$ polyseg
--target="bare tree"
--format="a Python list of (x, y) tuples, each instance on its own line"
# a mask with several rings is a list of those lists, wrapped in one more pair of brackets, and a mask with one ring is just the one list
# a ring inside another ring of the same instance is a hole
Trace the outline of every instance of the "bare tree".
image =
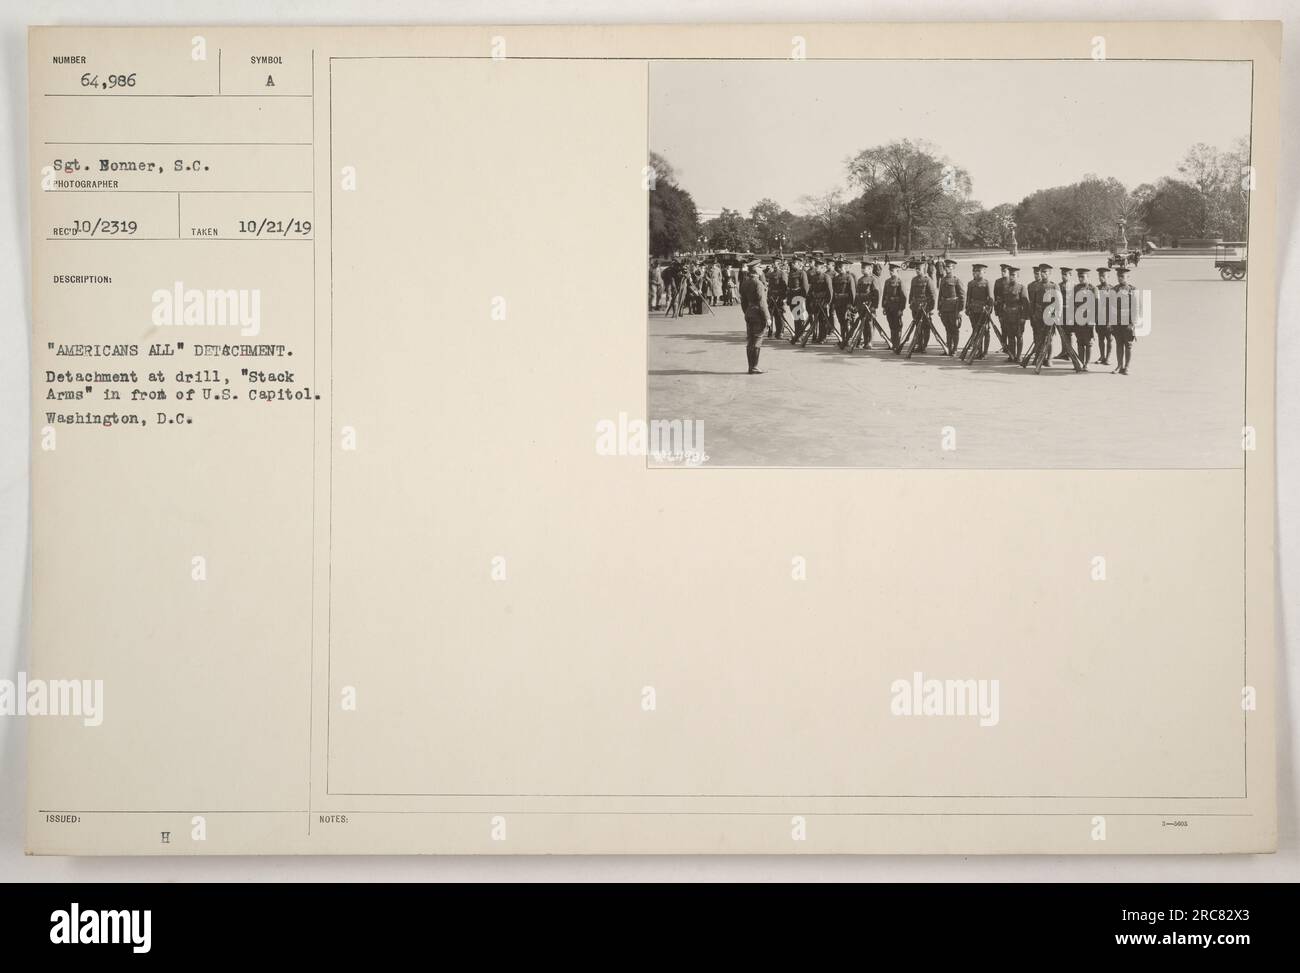
[(816, 226), (823, 236), (828, 239), (834, 230), (836, 222), (843, 210), (844, 190), (835, 188), (823, 193), (803, 195), (798, 200), (799, 205), (803, 210), (805, 217)]
[(903, 139), (862, 151), (846, 163), (850, 179), (866, 193), (885, 193), (891, 196), (904, 228), (904, 248), (911, 252), (914, 231), (918, 225), (937, 218), (949, 230), (956, 229), (958, 216), (963, 214), (971, 192), (971, 180), (968, 172), (953, 165), (929, 142)]

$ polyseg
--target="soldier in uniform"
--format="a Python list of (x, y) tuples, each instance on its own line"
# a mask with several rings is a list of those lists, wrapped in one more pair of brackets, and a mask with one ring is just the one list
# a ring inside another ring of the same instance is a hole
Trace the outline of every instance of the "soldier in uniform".
[(779, 340), (782, 336), (784, 328), (787, 323), (786, 312), (786, 300), (787, 278), (783, 269), (778, 263), (769, 268), (767, 275), (769, 316), (771, 321), (772, 336)]
[[(991, 323), (994, 303), (993, 289), (983, 275), (987, 265), (980, 263), (972, 264), (973, 277), (966, 288), (966, 312), (971, 322), (973, 331), (977, 328), (979, 321), (986, 316)], [(979, 348), (974, 350), (975, 358), (985, 358), (988, 350), (991, 327), (988, 327), (982, 337)]]
[(881, 305), (886, 317), (890, 331), (891, 346), (896, 354), (900, 351), (902, 316), (907, 304), (907, 297), (898, 274), (899, 267), (897, 263), (888, 263), (889, 277), (885, 280), (881, 289)]
[(908, 304), (912, 309), (915, 332), (914, 339), (917, 348), (923, 353), (928, 351), (931, 330), (930, 315), (937, 303), (937, 293), (934, 282), (926, 272), (923, 264), (918, 264), (915, 275), (911, 282), (908, 297)]
[(845, 267), (842, 261), (836, 260), (835, 265), (835, 272), (832, 278), (833, 294), (832, 308), (834, 313), (832, 320), (840, 335), (839, 347), (847, 350), (849, 310), (856, 302), (856, 290), (854, 278)]
[(946, 334), (946, 350), (950, 356), (956, 355), (960, 329), (960, 315), (965, 306), (965, 288), (955, 274), (956, 260), (945, 260), (944, 264), (945, 272), (938, 285), (938, 309)]
[(880, 264), (869, 264), (864, 260), (862, 264), (863, 272), (856, 282), (856, 295), (855, 299), (858, 318), (861, 322), (861, 331), (864, 349), (870, 349), (873, 335), (872, 331), (876, 311), (880, 304), (880, 295), (876, 282), (880, 268)]
[(1118, 280), (1113, 290), (1111, 306), (1113, 313), (1110, 318), (1110, 329), (1115, 342), (1117, 365), (1115, 371), (1127, 376), (1132, 354), (1132, 346), (1135, 338), (1136, 302), (1136, 288), (1128, 282), (1129, 267), (1121, 266), (1116, 269)]
[(814, 333), (812, 339), (814, 345), (823, 343), (827, 334), (833, 296), (833, 285), (832, 278), (825, 263), (819, 259), (816, 264), (813, 275), (810, 280), (809, 308)]
[(749, 374), (761, 374), (758, 364), (762, 341), (770, 323), (767, 302), (767, 287), (761, 272), (761, 263), (755, 259), (747, 267), (747, 273), (740, 286), (740, 299), (746, 327), (746, 350)]
[(1076, 272), (1078, 281), (1073, 290), (1073, 332), (1079, 357), (1084, 371), (1088, 371), (1094, 334), (1094, 323), (1096, 319), (1097, 291), (1087, 279), (1088, 268), (1079, 268)]
[(1109, 356), (1113, 343), (1110, 326), (1110, 301), (1112, 289), (1106, 278), (1110, 267), (1097, 267), (1096, 271), (1098, 275), (1097, 294), (1097, 310), (1095, 324), (1099, 352), (1098, 363), (1102, 365), (1109, 364)]
[(1064, 292), (1061, 286), (1051, 279), (1051, 268), (1049, 264), (1044, 271), (1043, 314), (1043, 338), (1046, 350), (1045, 365), (1050, 368), (1052, 341), (1052, 327), (1062, 327), (1064, 319)]
[(1018, 268), (1008, 265), (1006, 269), (1008, 273), (1006, 285), (1003, 290), (1000, 317), (1008, 354), (1008, 362), (1017, 363), (1022, 355), (1023, 332), (1025, 320), (1030, 317), (1029, 297), (1025, 286), (1017, 280)]
[(801, 337), (807, 317), (807, 302), (809, 294), (809, 280), (801, 260), (795, 259), (787, 277), (786, 290), (786, 299), (790, 306), (794, 320), (792, 327), (792, 341), (797, 342)]
[(1044, 362), (1045, 367), (1050, 367), (1050, 350), (1051, 344), (1050, 331), (1051, 323), (1058, 319), (1059, 315), (1053, 307), (1053, 302), (1059, 299), (1059, 291), (1050, 278), (1051, 265), (1041, 264), (1034, 268), (1035, 278), (1026, 289), (1030, 307), (1030, 320), (1033, 342), (1030, 351), (1021, 358), (1021, 365), (1026, 367), (1046, 341), (1048, 353), (1047, 358)]
[(1071, 337), (1073, 329), (1073, 305), (1069, 299), (1073, 292), (1073, 287), (1069, 279), (1073, 268), (1059, 267), (1061, 279), (1057, 286), (1062, 302), (1055, 322), (1058, 326), (1062, 344), (1061, 351), (1054, 358), (1058, 360), (1068, 360), (1070, 356), (1067, 349), (1071, 344)]
[[(993, 284), (993, 293), (994, 313), (1002, 328), (1004, 341), (1006, 341), (1006, 326), (1002, 319), (1002, 311), (1004, 304), (1004, 294), (1009, 278), (1009, 265), (1002, 263), (1000, 267), (1000, 276)], [(1008, 345), (1008, 354), (1010, 350)]]

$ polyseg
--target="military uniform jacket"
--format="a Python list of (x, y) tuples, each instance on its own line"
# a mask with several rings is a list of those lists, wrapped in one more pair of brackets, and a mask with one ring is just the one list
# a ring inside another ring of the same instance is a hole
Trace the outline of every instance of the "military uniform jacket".
[(875, 283), (874, 278), (870, 275), (864, 274), (856, 284), (856, 305), (867, 308), (873, 314), (880, 304), (880, 295)]
[(740, 285), (740, 299), (743, 312), (747, 312), (753, 307), (765, 309), (767, 300), (767, 286), (762, 277), (756, 274), (747, 274), (743, 279)]
[(935, 309), (937, 297), (934, 281), (925, 273), (919, 273), (912, 280), (909, 291), (908, 302), (915, 312), (928, 313)]
[(1063, 299), (1061, 289), (1057, 283), (1049, 280), (1044, 282), (1039, 309), (1039, 322), (1046, 326), (1057, 326), (1063, 324)]
[[(1055, 281), (1059, 299), (1057, 320), (1053, 321), (1049, 314), (1045, 314), (1046, 323), (1064, 326), (1073, 325), (1073, 289), (1075, 285), (1068, 280)], [(1068, 312), (1065, 307), (1070, 304)]]
[(1072, 297), (1074, 285), (1067, 280), (1055, 282), (1061, 301), (1060, 319), (1054, 323), (1059, 324), (1073, 324), (1072, 320), (1067, 321), (1065, 315), (1064, 307), (1066, 303), (1073, 303)]
[(1001, 316), (1003, 312), (1006, 289), (1010, 282), (1008, 277), (1000, 277), (993, 283), (993, 292), (994, 308), (997, 314)]
[(938, 307), (941, 313), (955, 313), (963, 310), (965, 303), (965, 288), (955, 275), (947, 275), (938, 282)]
[(1026, 294), (1029, 305), (1029, 318), (1032, 324), (1041, 325), (1043, 321), (1043, 311), (1046, 299), (1047, 284), (1043, 280), (1035, 279), (1026, 286)]
[(1097, 309), (1094, 324), (1099, 327), (1107, 327), (1110, 323), (1110, 307), (1113, 291), (1111, 285), (1104, 283), (1099, 283), (1096, 288), (1097, 296)]
[(797, 270), (791, 270), (787, 283), (787, 298), (793, 298), (799, 296), (806, 298), (809, 292), (809, 283), (807, 274), (801, 269)]
[(1094, 326), (1097, 322), (1097, 291), (1094, 285), (1087, 283), (1079, 283), (1074, 286), (1073, 293), (1073, 306), (1074, 304), (1072, 323), (1079, 326)]
[(882, 287), (882, 307), (886, 313), (903, 311), (907, 305), (907, 297), (901, 280), (894, 277), (887, 278)]
[(1135, 293), (1136, 289), (1132, 284), (1124, 283), (1115, 286), (1112, 290), (1112, 298), (1111, 305), (1113, 312), (1109, 319), (1109, 323), (1113, 326), (1134, 328), (1135, 312)]
[(966, 288), (966, 309), (969, 316), (973, 319), (984, 313), (992, 310), (994, 302), (992, 290), (987, 279), (977, 281), (973, 279)]
[(787, 286), (785, 276), (778, 271), (774, 271), (767, 276), (768, 297), (769, 301), (784, 301)]
[(1018, 281), (1014, 282), (1006, 281), (1007, 285), (1003, 292), (999, 315), (1003, 320), (1019, 324), (1031, 316), (1030, 300), (1026, 286)]
[(845, 270), (834, 275), (833, 280), (834, 297), (838, 300), (846, 300), (853, 303), (856, 296), (855, 282), (853, 276)]
[(825, 301), (829, 301), (833, 295), (833, 282), (830, 274), (825, 272), (814, 275), (811, 284), (810, 296), (815, 299)]

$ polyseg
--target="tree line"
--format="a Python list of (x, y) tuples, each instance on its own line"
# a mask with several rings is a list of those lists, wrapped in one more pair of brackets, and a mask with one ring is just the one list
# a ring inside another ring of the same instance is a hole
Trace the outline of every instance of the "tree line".
[(1129, 189), (1115, 178), (1088, 174), (1073, 184), (1037, 190), (1015, 204), (1004, 203), (988, 208), (973, 198), (970, 174), (925, 140), (898, 140), (861, 151), (846, 162), (847, 187), (801, 197), (794, 213), (770, 199), (759, 200), (747, 213), (726, 209), (714, 218), (701, 221), (693, 197), (679, 185), (669, 160), (651, 152), (650, 247), (655, 256), (700, 249), (764, 252), (778, 249), (859, 252), (867, 248), (901, 253), (945, 247), (1008, 247), (1013, 226), (1019, 246), (1029, 249), (1106, 249), (1115, 243), (1119, 219), (1124, 219), (1130, 246), (1149, 240), (1168, 247), (1182, 238), (1246, 239), (1250, 177), (1248, 140), (1242, 137), (1225, 151), (1201, 142), (1191, 147), (1177, 167), (1178, 177), (1167, 177)]

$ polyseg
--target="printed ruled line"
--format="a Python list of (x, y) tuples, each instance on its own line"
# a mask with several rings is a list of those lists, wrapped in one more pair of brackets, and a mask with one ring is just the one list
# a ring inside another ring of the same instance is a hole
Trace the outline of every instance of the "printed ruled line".
[(188, 238), (178, 237), (153, 238), (125, 236), (83, 236), (49, 237), (43, 238), (48, 242), (69, 242), (88, 241), (111, 242), (263, 242), (271, 241), (286, 242), (311, 242), (313, 237), (287, 237), (273, 236), (251, 237), (209, 237), (201, 236)]
[(47, 93), (43, 97), (98, 98), (308, 98), (312, 98), (310, 94), (281, 93), (275, 94), (243, 93), (218, 94), (214, 93), (192, 93), (180, 94), (122, 93), (109, 95), (97, 93), (83, 93), (79, 92), (67, 93)]
[[(375, 815), (410, 814), (415, 815), (449, 815), (476, 816), (496, 813), (509, 815), (644, 816), (751, 816), (786, 817), (791, 811), (715, 810), (543, 810), (506, 809), (495, 807), (488, 809), (452, 810), (395, 810), (349, 809), (318, 812), (324, 814)], [(804, 817), (1090, 817), (1094, 811), (1078, 811), (1039, 812), (949, 811), (799, 811)], [(49, 811), (39, 810), (37, 814), (114, 814), (148, 815), (289, 814), (317, 813), (303, 811), (234, 809), (213, 811), (201, 809), (169, 810), (98, 810)], [(1252, 818), (1255, 814), (1243, 812), (1106, 812), (1108, 817), (1215, 818)]]
[(180, 192), (187, 195), (220, 194), (311, 194), (312, 190), (239, 189), (221, 190), (142, 190), (86, 189), (82, 190), (70, 189), (46, 190), (47, 194), (69, 194), (106, 193), (122, 195), (135, 194), (170, 194), (174, 192)]
[[(308, 742), (306, 773), (307, 834), (310, 839), (312, 831), (315, 683), (317, 585), (316, 581), (318, 524), (317, 515), (317, 460), (318, 400), (312, 400), (311, 445), (312, 449), (311, 554), (308, 577), (311, 593), (307, 688)], [(315, 187), (318, 179), (316, 144), (316, 106), (314, 96), (317, 86), (315, 63), (315, 48), (311, 52), (311, 89), (313, 96), (310, 108), (311, 115), (312, 177), (312, 228), (317, 226)], [(319, 327), (317, 301), (317, 249), (313, 235), (312, 264), (312, 370), (313, 382), (317, 376), (317, 340)]]
[(206, 146), (310, 146), (314, 143), (307, 141), (152, 141), (117, 141), (99, 140), (55, 141), (47, 140), (42, 144), (49, 145), (92, 146), (97, 145), (156, 146), (184, 146), (189, 145)]

